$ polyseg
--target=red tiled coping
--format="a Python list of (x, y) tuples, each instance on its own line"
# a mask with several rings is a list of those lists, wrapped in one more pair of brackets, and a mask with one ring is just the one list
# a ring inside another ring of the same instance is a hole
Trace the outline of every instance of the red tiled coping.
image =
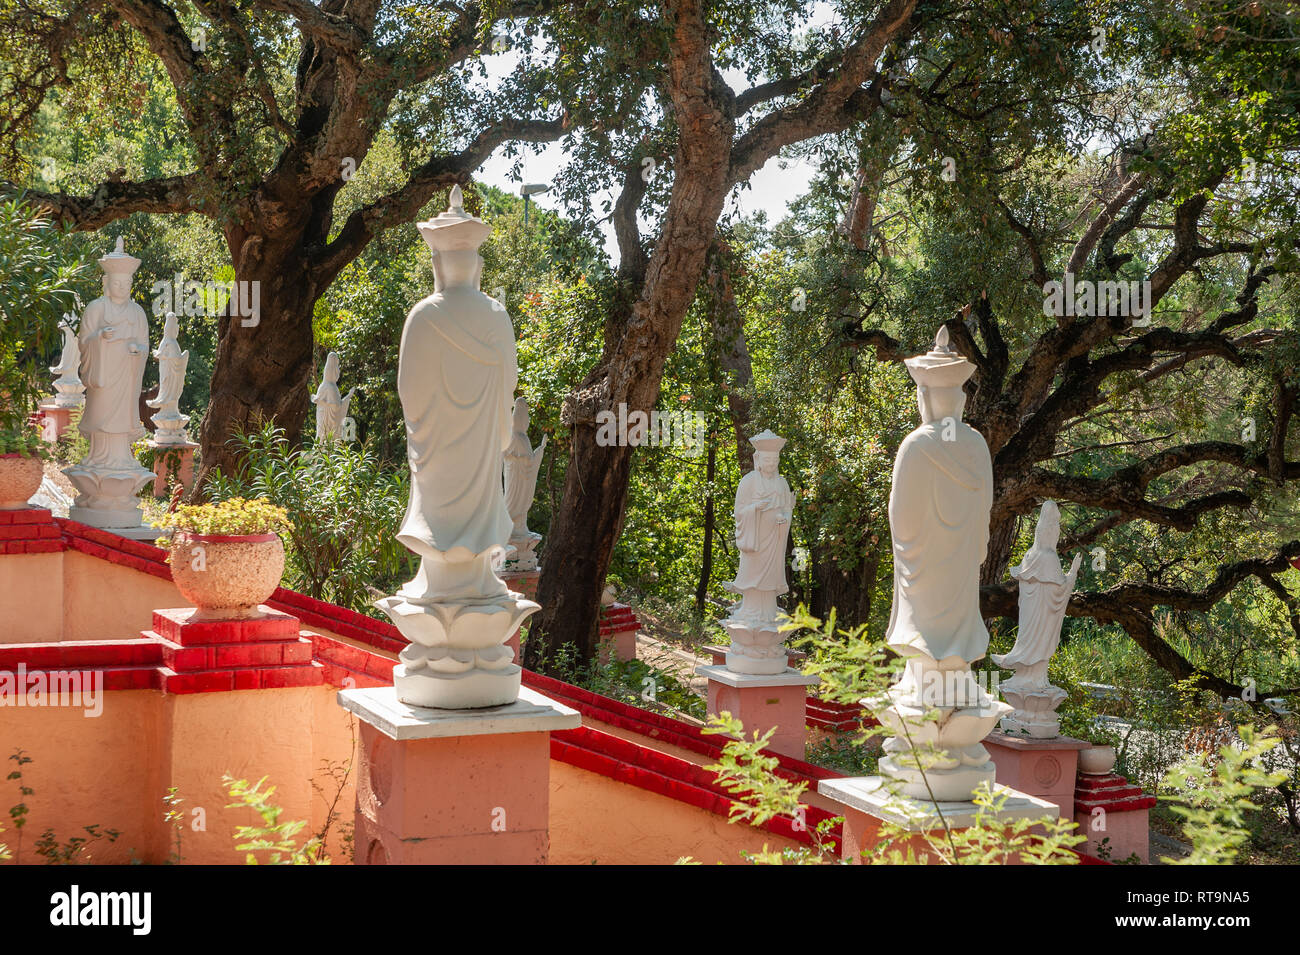
[(602, 608), (599, 618), (599, 636), (603, 638), (613, 634), (625, 632), (630, 630), (635, 631), (640, 630), (640, 620), (630, 606), (618, 602)]
[(1140, 787), (1131, 784), (1127, 778), (1114, 773), (1102, 776), (1091, 776), (1080, 774), (1076, 779), (1075, 802), (1076, 812), (1090, 812), (1096, 808), (1102, 808), (1108, 813), (1125, 811), (1148, 810), (1157, 804), (1156, 796), (1144, 794)]
[(860, 704), (846, 704), (822, 700), (809, 693), (806, 704), (806, 725), (822, 729), (840, 732), (851, 731), (864, 724), (871, 726), (878, 725), (874, 717), (870, 716)]
[[(717, 782), (713, 774), (697, 764), (586, 726), (577, 729), (554, 732), (551, 739), (551, 758), (690, 804), (718, 815), (728, 816), (734, 800)], [(806, 844), (812, 844), (812, 832), (822, 820), (832, 818), (833, 814), (814, 806), (806, 805), (802, 825), (798, 828), (793, 818), (777, 817), (758, 827), (778, 835)], [(842, 829), (838, 825), (829, 833), (828, 840), (838, 847)]]

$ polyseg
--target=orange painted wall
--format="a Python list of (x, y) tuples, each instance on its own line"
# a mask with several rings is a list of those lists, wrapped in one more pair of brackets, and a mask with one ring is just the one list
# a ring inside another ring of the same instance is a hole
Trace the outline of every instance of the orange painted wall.
[(550, 864), (670, 865), (686, 855), (704, 864), (742, 864), (741, 851), (757, 851), (766, 843), (770, 849), (796, 848), (799, 843), (741, 823), (731, 824), (721, 815), (552, 759), (550, 779)]
[(56, 641), (62, 639), (63, 623), (63, 553), (22, 555), (0, 555), (0, 644)]

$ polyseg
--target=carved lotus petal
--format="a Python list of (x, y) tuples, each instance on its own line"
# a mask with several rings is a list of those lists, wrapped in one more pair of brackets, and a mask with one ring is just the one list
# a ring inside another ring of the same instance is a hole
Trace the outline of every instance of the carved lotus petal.
[(956, 710), (943, 722), (939, 732), (939, 744), (945, 748), (958, 748), (971, 746), (980, 742), (990, 733), (1001, 717), (1011, 712), (1013, 708), (1007, 704), (998, 702), (990, 706), (967, 708)]

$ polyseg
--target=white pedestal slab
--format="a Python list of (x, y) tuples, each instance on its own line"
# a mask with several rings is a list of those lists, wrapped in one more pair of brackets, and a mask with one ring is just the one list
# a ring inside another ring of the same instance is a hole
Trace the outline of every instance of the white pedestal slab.
[(494, 734), (538, 732), (577, 728), (581, 726), (581, 714), (528, 688), (520, 688), (518, 700), (507, 705), (469, 710), (438, 709), (410, 706), (398, 700), (394, 686), (339, 691), (338, 703), (395, 740), (406, 740)]
[[(974, 825), (978, 809), (973, 802), (931, 802), (894, 794), (886, 790), (884, 777), (872, 776), (821, 780), (818, 785), (818, 793), (842, 805), (843, 827), (842, 859), (861, 864), (864, 853), (869, 853), (882, 841), (881, 827), (890, 823), (909, 834), (894, 838), (891, 848), (936, 860), (929, 834), (942, 829), (939, 813), (950, 829), (963, 829)], [(994, 792), (1009, 794), (1004, 807), (1000, 812), (985, 808), (985, 818), (1004, 823), (1018, 819), (1055, 819), (1059, 807), (1043, 799), (1002, 786), (994, 786)]]
[[(883, 776), (869, 776), (821, 780), (818, 784), (818, 792), (830, 799), (910, 831), (918, 832), (941, 827), (940, 813), (950, 828), (964, 828), (973, 825), (979, 807), (970, 801), (932, 802), (892, 794), (885, 788)], [(1059, 806), (1044, 799), (997, 784), (993, 792), (1009, 794), (1004, 807), (998, 811), (985, 809), (986, 817), (1003, 821), (1022, 819), (1058, 818)]]
[(768, 675), (738, 673), (729, 669), (723, 665), (702, 665), (696, 667), (695, 673), (727, 686), (738, 688), (789, 686), (812, 686), (821, 683), (817, 676), (809, 676), (788, 667), (781, 673)]

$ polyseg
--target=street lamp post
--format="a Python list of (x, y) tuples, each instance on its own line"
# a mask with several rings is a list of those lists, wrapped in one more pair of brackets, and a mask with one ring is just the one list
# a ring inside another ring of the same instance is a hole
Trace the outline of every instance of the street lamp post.
[(531, 184), (524, 184), (521, 188), (520, 193), (524, 201), (524, 225), (526, 226), (528, 222), (530, 198), (533, 195), (541, 194), (549, 191), (550, 187), (548, 184), (540, 183), (533, 183)]

